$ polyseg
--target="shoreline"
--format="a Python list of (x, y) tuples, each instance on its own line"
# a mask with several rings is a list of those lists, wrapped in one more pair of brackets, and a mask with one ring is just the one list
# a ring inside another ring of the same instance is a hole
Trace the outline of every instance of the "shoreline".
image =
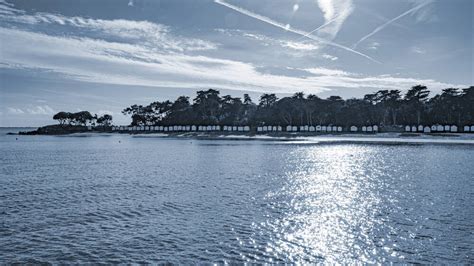
[(253, 133), (221, 132), (177, 132), (167, 133), (145, 132), (136, 133), (122, 132), (112, 132), (91, 131), (87, 132), (80, 132), (67, 134), (33, 135), (28, 136), (45, 136), (68, 137), (119, 136), (130, 136), (134, 138), (162, 138), (185, 139), (207, 140), (252, 141), (271, 141), (290, 144), (332, 144), (336, 143), (381, 144), (391, 144), (395, 145), (406, 144), (463, 144), (474, 145), (474, 134), (470, 133), (410, 133), (390, 132), (368, 133), (306, 133), (296, 132), (290, 133), (286, 132), (270, 133), (261, 133), (257, 134)]

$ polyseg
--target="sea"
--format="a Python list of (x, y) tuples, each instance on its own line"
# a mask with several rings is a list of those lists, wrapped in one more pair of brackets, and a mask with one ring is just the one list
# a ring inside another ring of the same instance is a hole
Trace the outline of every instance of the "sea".
[(385, 141), (374, 142), (345, 140), (317, 141), (287, 141), (280, 139), (205, 139), (164, 137), (160, 135), (82, 134), (63, 136), (26, 136), (5, 134), (29, 129), (1, 128), (0, 133), (0, 264), (21, 263), (85, 264), (146, 263), (200, 264), (265, 263), (273, 264), (316, 263), (340, 264), (371, 263), (474, 264), (474, 145), (469, 142), (464, 143)]

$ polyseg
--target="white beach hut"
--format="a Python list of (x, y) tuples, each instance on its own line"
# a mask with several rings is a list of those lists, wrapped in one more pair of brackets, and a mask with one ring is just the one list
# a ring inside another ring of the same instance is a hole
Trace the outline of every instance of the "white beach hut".
[(463, 131), (466, 132), (470, 132), (470, 127), (468, 126), (464, 126)]
[(262, 129), (263, 132), (267, 132), (268, 131), (268, 127), (267, 126), (263, 126)]
[(186, 127), (185, 125), (185, 130), (188, 131), (192, 130), (191, 129), (191, 126), (187, 125)]
[(276, 132), (277, 130), (278, 132), (278, 127), (277, 126), (273, 126), (272, 129), (272, 131)]
[(217, 131), (221, 131), (221, 126), (219, 125), (217, 125), (216, 128)]
[(425, 128), (424, 126), (423, 132), (426, 133), (431, 133), (431, 128), (427, 126)]
[(304, 132), (305, 130), (304, 126), (300, 126), (299, 129), (300, 132)]
[(249, 132), (250, 131), (250, 127), (248, 126), (244, 126), (244, 130), (245, 132)]
[(358, 130), (359, 129), (355, 126), (351, 126), (350, 129), (351, 132), (357, 132)]
[(144, 131), (144, 128), (146, 127), (142, 126), (140, 128), (141, 131)]
[(344, 131), (343, 130), (343, 129), (340, 125), (338, 128), (337, 126), (337, 131), (340, 132)]
[(309, 129), (310, 132), (314, 132), (315, 131), (315, 127), (314, 126), (310, 126)]
[(412, 126), (411, 131), (413, 132), (417, 132), (417, 127), (416, 126)]
[(406, 127), (405, 125), (405, 132), (410, 132), (411, 131), (411, 127), (407, 125)]
[(367, 127), (366, 126), (362, 126), (362, 132), (366, 132), (367, 131)]
[(327, 126), (326, 129), (327, 132), (331, 132), (332, 131), (332, 127), (331, 126)]
[(327, 127), (325, 126), (321, 126), (321, 130), (322, 132), (326, 132), (327, 131)]
[(304, 131), (309, 131), (309, 126), (307, 125), (304, 126)]
[(437, 125), (437, 130), (435, 130), (441, 132), (444, 131), (444, 127), (441, 125)]
[(323, 128), (319, 125), (317, 125), (315, 129), (316, 129), (317, 132), (320, 132), (322, 129)]
[(373, 127), (373, 131), (375, 132), (379, 132), (377, 131), (379, 130), (377, 125), (374, 125)]
[(257, 132), (262, 132), (263, 128), (262, 130), (262, 127), (258, 126), (260, 127), (257, 127)]
[(232, 129), (232, 131), (237, 131), (237, 126), (233, 126)]
[(450, 129), (450, 126), (449, 125), (445, 125), (444, 127), (444, 131), (448, 131), (449, 133)]
[(197, 127), (194, 125), (191, 126), (191, 131), (196, 131)]
[(212, 131), (212, 126), (207, 126), (206, 130), (208, 131)]
[(227, 129), (227, 131), (231, 132), (232, 130), (232, 126), (228, 126)]
[(474, 132), (474, 125), (471, 125), (470, 130), (472, 132)]
[(337, 130), (337, 126), (333, 126), (332, 129), (333, 132), (336, 132)]
[(452, 125), (450, 128), (450, 131), (453, 132), (457, 132), (458, 131), (458, 127), (456, 125)]
[(150, 126), (145, 126), (145, 130), (148, 131), (150, 130)]
[(239, 126), (238, 129), (239, 132), (243, 132), (244, 130), (243, 126)]
[(277, 126), (277, 131), (280, 132), (282, 131), (282, 127), (281, 126)]
[(287, 133), (288, 132), (291, 132), (292, 130), (292, 126), (288, 125), (286, 128)]
[(372, 126), (367, 126), (367, 132), (372, 132), (373, 130)]
[(228, 126), (227, 128), (227, 126), (223, 126), (223, 130), (226, 131), (227, 131)]
[(418, 127), (418, 131), (420, 131), (420, 132), (424, 130), (424, 126), (420, 125)]
[(292, 131), (297, 132), (298, 130), (297, 126), (293, 126), (292, 129)]
[(436, 125), (432, 125), (431, 127), (431, 131), (437, 131), (437, 129)]
[(164, 127), (164, 132), (168, 132), (168, 127)]

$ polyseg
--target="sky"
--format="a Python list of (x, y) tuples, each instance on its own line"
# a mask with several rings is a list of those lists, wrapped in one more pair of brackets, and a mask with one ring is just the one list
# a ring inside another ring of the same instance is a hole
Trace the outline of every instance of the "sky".
[(145, 104), (159, 100), (174, 100), (180, 95), (194, 96), (197, 90), (213, 88), (237, 98), (248, 92), (256, 103), (261, 93), (274, 93), (282, 97), (301, 91), (324, 98), (335, 94), (345, 98), (358, 97), (382, 89), (398, 89), (404, 91), (417, 84), (426, 85), (435, 94), (448, 87), (464, 88), (473, 85), (474, 1), (468, 0), (180, 0), (17, 0), (0, 0), (0, 126), (38, 126), (54, 123), (52, 116), (55, 112), (88, 110), (92, 113), (113, 115), (115, 124), (128, 124), (131, 119), (121, 114), (122, 109), (133, 104)]

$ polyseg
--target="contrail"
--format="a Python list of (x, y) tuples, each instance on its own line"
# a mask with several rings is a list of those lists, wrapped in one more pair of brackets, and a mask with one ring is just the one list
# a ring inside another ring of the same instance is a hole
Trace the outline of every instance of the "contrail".
[(372, 36), (378, 32), (382, 30), (387, 26), (405, 16), (416, 11), (421, 8), (433, 2), (432, 0), (429, 0), (425, 2), (410, 9), (398, 16), (392, 19), (381, 25), (371, 32), (365, 36), (363, 37), (352, 46), (352, 49), (354, 49), (362, 42), (368, 38)]
[(221, 5), (231, 9), (242, 14), (256, 19), (274, 26), (296, 34), (306, 37), (315, 41), (319, 42), (342, 49), (361, 56), (366, 58), (376, 63), (382, 64), (380, 62), (363, 53), (356, 51), (348, 47), (312, 35), (307, 32), (289, 27), (279, 22), (275, 21), (270, 18), (260, 15), (248, 10), (228, 3), (221, 0), (214, 0), (214, 2)]
[(309, 32), (303, 36), (298, 39), (299, 40), (305, 37), (308, 37), (309, 36), (316, 31), (317, 31), (325, 27), (330, 24), (336, 20), (341, 16), (339, 15), (334, 18), (330, 20), (313, 30)]

